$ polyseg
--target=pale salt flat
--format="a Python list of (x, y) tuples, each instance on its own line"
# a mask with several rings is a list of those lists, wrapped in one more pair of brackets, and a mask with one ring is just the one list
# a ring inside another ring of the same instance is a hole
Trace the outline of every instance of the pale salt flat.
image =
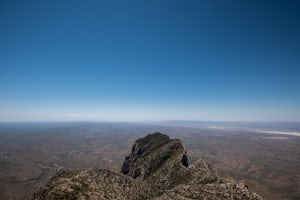
[(272, 134), (289, 135), (296, 136), (300, 137), (300, 132), (296, 131), (280, 130), (265, 130), (252, 128), (232, 127), (215, 126), (209, 126), (206, 128), (221, 130), (243, 130), (256, 132), (261, 133)]
[(289, 135), (298, 136), (300, 137), (300, 132), (292, 131), (285, 131), (269, 130), (256, 130), (256, 132), (264, 133), (273, 134)]

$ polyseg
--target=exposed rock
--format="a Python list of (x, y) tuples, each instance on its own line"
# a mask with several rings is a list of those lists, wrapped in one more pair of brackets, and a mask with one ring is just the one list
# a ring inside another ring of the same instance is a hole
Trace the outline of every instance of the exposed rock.
[(192, 165), (188, 165), (186, 152), (180, 140), (176, 139), (171, 139), (167, 136), (160, 133), (154, 133), (137, 140), (132, 147), (131, 153), (126, 157), (121, 169), (121, 173), (115, 173), (108, 170), (100, 169), (91, 169), (83, 171), (69, 170), (61, 170), (52, 178), (47, 185), (40, 189), (30, 198), (34, 200), (51, 199), (155, 199), (159, 200), (168, 199), (241, 199), (258, 200), (263, 199), (255, 193), (249, 191), (247, 187), (242, 183), (227, 183), (219, 182), (220, 178), (210, 164), (201, 159)]
[(121, 169), (122, 173), (134, 178), (138, 178), (145, 179), (152, 174), (157, 170), (162, 167), (162, 166), (168, 159), (177, 158), (177, 154), (181, 154), (181, 163), (186, 167), (188, 166), (187, 161), (187, 157), (185, 153), (184, 149), (179, 139), (171, 139), (167, 136), (157, 132), (156, 133), (150, 134), (143, 138), (137, 140), (133, 145), (131, 153), (126, 157)]

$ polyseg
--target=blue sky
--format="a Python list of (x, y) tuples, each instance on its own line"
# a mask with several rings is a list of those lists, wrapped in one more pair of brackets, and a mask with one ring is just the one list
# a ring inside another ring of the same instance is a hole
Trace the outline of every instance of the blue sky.
[(300, 1), (263, 1), (259, 0), (233, 1), (75, 1), (0, 1), (0, 7), (0, 121), (43, 121), (88, 120), (121, 121), (160, 120), (262, 121), (300, 121)]

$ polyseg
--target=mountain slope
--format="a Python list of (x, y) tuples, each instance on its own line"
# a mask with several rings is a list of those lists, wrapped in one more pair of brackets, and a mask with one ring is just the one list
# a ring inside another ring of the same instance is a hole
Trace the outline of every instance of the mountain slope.
[(137, 140), (132, 147), (131, 153), (125, 159), (121, 168), (121, 173), (115, 173), (108, 170), (100, 169), (90, 169), (82, 171), (70, 170), (61, 170), (43, 187), (38, 190), (31, 198), (32, 200), (53, 199), (151, 199), (162, 200), (165, 199), (254, 199), (258, 200), (262, 198), (255, 193), (249, 191), (247, 187), (242, 183), (223, 183), (211, 165), (204, 160), (200, 159), (193, 165), (188, 165), (187, 156), (184, 148), (180, 140), (176, 139), (171, 139), (167, 136), (157, 132), (146, 136)]

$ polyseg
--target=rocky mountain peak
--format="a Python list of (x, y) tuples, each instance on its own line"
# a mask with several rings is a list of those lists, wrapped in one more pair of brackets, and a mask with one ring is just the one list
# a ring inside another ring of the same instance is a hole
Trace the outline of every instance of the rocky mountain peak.
[(146, 179), (150, 175), (158, 169), (169, 159), (178, 154), (182, 155), (181, 159), (181, 163), (186, 167), (188, 166), (187, 157), (182, 144), (180, 140), (176, 139), (171, 139), (166, 135), (156, 132), (157, 133), (150, 134), (144, 137), (137, 140), (132, 147), (131, 153), (126, 157), (121, 169), (121, 172), (126, 175), (136, 178)]
[(117, 173), (102, 169), (91, 169), (82, 171), (70, 170), (61, 170), (43, 187), (38, 190), (31, 198), (32, 200), (53, 199), (132, 199), (154, 199), (158, 200), (173, 199), (230, 199), (261, 200), (262, 198), (254, 192), (250, 192), (247, 187), (242, 183), (222, 183), (214, 168), (204, 160), (200, 159), (192, 165), (188, 165), (186, 152), (180, 140), (176, 139), (171, 139), (166, 135), (157, 132), (136, 140), (132, 147), (129, 155), (125, 157), (120, 173)]

